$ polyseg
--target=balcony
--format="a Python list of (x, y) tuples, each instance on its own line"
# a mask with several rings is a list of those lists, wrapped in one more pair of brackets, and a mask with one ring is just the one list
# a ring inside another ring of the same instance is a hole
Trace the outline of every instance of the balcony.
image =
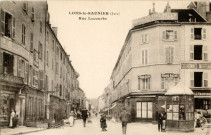
[(200, 35), (194, 35), (194, 39), (197, 40), (201, 40), (202, 38), (202, 36)]
[(0, 81), (3, 82), (14, 83), (19, 84), (23, 84), (24, 82), (23, 83), (23, 78), (11, 75), (5, 74), (1, 74), (0, 77)]

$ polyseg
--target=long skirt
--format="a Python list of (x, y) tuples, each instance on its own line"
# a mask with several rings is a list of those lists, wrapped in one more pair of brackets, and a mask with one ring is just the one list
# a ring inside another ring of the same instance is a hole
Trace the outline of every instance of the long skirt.
[(10, 118), (10, 120), (9, 127), (13, 127), (14, 122), (13, 124), (14, 121), (13, 118)]
[(69, 125), (72, 126), (73, 126), (74, 118), (73, 116), (70, 116), (68, 120), (69, 121)]

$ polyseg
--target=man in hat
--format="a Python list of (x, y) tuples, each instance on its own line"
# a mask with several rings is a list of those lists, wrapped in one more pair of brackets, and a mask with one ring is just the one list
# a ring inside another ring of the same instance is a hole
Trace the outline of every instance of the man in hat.
[(88, 110), (84, 109), (82, 109), (82, 114), (83, 124), (85, 128), (86, 126), (86, 120), (88, 116)]
[(127, 123), (128, 123), (130, 119), (130, 115), (127, 111), (125, 107), (121, 113), (120, 112), (120, 117), (119, 117), (122, 122), (122, 130), (123, 134), (126, 134)]

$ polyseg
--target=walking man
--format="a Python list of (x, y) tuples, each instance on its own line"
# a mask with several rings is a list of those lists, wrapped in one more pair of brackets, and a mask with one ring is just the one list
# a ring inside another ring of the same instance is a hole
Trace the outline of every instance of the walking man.
[(158, 131), (161, 132), (162, 130), (162, 123), (163, 113), (161, 111), (158, 115)]
[(82, 109), (82, 114), (83, 124), (85, 128), (86, 126), (86, 120), (88, 116), (88, 110), (84, 109)]
[(127, 124), (128, 123), (130, 119), (130, 115), (127, 111), (125, 107), (122, 112), (120, 114), (120, 119), (122, 123), (122, 130), (123, 134), (126, 134)]

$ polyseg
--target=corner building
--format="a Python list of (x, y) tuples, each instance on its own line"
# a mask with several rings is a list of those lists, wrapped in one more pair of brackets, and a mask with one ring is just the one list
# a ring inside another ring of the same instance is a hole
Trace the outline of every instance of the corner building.
[[(211, 61), (210, 57), (211, 51), (210, 43), (211, 29), (211, 24), (194, 9), (171, 9), (168, 3), (163, 13), (157, 13), (153, 10), (149, 15), (133, 21), (133, 27), (129, 31), (118, 59), (111, 76), (111, 81), (113, 82), (113, 86), (111, 94), (112, 98), (112, 103), (110, 107), (111, 116), (115, 117), (119, 115), (120, 110), (125, 106), (131, 114), (131, 122), (142, 121), (154, 122), (157, 120), (158, 112), (162, 110), (163, 106), (167, 104), (164, 94), (167, 90), (180, 82), (182, 84), (190, 88), (195, 94), (194, 98), (195, 102), (195, 109), (203, 109), (207, 110), (211, 108), (210, 103), (210, 92), (211, 82), (207, 80), (211, 77)], [(194, 119), (194, 115), (186, 115), (185, 120)], [(179, 119), (178, 115), (173, 116), (168, 115), (168, 119)]]

